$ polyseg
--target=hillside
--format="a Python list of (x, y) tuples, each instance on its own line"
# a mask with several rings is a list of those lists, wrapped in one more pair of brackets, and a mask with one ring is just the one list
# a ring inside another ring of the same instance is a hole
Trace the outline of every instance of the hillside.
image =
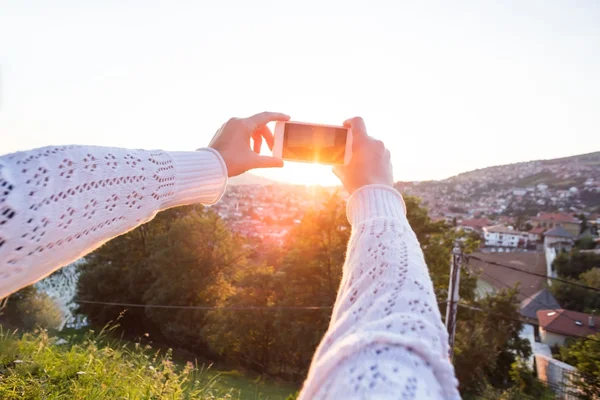
[(401, 182), (396, 185), (401, 191), (421, 197), (436, 217), (451, 217), (455, 214), (478, 215), (501, 215), (520, 216), (533, 215), (540, 211), (563, 211), (571, 213), (585, 213), (600, 212), (600, 152), (586, 154), (554, 159), (523, 162), (474, 170), (440, 181), (414, 182)]

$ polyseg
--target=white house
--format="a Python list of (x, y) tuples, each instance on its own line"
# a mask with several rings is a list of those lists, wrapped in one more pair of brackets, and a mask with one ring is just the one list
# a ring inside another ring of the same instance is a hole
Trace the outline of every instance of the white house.
[[(549, 230), (544, 233), (544, 250), (546, 258), (546, 262), (547, 276), (554, 279), (557, 275), (553, 268), (552, 264), (559, 253), (563, 251), (570, 251), (574, 242), (574, 236), (561, 226), (557, 226), (554, 228)], [(548, 279), (548, 285), (552, 285), (551, 279)]]
[(496, 226), (484, 227), (483, 229), (485, 244), (486, 246), (497, 247), (510, 247), (514, 248), (521, 247), (526, 247), (529, 239), (529, 236), (527, 232), (516, 231), (511, 227), (507, 227), (503, 225), (494, 225)]

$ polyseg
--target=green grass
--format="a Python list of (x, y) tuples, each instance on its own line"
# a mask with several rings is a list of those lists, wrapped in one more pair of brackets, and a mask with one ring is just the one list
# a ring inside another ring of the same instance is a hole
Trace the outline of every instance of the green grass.
[(254, 379), (235, 371), (224, 372), (188, 362), (181, 365), (173, 361), (171, 351), (163, 351), (125, 341), (112, 339), (107, 335), (107, 331), (69, 334), (64, 344), (65, 337), (52, 337), (44, 330), (21, 335), (17, 332), (0, 329), (0, 399), (8, 399), (155, 399), (213, 399), (264, 400), (285, 399), (297, 390), (295, 386), (266, 381), (259, 378)]

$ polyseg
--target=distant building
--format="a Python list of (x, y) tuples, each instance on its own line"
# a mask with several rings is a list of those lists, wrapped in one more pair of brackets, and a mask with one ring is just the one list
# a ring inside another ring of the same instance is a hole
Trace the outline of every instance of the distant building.
[(544, 247), (553, 247), (560, 251), (570, 251), (573, 245), (575, 238), (569, 231), (561, 226), (557, 226), (543, 233), (544, 239)]
[[(564, 228), (560, 226), (554, 228), (544, 232), (544, 250), (547, 264), (546, 267), (546, 273), (549, 278), (555, 278), (557, 274), (552, 265), (557, 255), (562, 252), (567, 252), (571, 250), (574, 243), (574, 236)], [(548, 285), (552, 284), (551, 279), (548, 279)]]
[(530, 242), (537, 242), (542, 240), (543, 238), (543, 234), (546, 230), (545, 228), (541, 227), (536, 227), (538, 228), (534, 228), (529, 231), (528, 232)]
[(495, 247), (503, 247), (514, 248), (521, 247), (523, 248), (527, 246), (529, 236), (527, 232), (516, 231), (511, 227), (507, 227), (503, 225), (494, 225), (496, 226), (484, 227), (483, 229), (485, 244), (486, 246)]
[(550, 346), (559, 345), (564, 346), (567, 339), (586, 337), (600, 332), (600, 318), (595, 316), (584, 313), (562, 309), (549, 309), (547, 310), (538, 310), (537, 315), (539, 323), (540, 335), (540, 341), (545, 344)]
[(479, 218), (477, 219), (472, 219), (462, 220), (458, 225), (464, 230), (470, 232), (476, 232), (481, 233), (483, 230), (483, 228), (490, 225), (491, 221), (486, 218)]
[(580, 223), (578, 219), (573, 217), (570, 215), (562, 213), (556, 213), (540, 212), (537, 216), (532, 219), (532, 224), (534, 228), (541, 227), (545, 229), (551, 229), (560, 226), (567, 230), (574, 236), (579, 235), (580, 227)]

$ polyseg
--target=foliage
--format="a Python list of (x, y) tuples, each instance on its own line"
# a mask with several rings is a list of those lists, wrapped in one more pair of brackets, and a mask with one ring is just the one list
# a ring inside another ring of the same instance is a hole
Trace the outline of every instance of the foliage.
[(593, 236), (589, 235), (585, 235), (576, 240), (575, 245), (578, 249), (583, 250), (587, 250), (594, 249), (596, 244), (595, 242), (595, 238)]
[(554, 269), (560, 277), (577, 279), (581, 274), (595, 267), (600, 267), (600, 255), (593, 253), (583, 252), (576, 250), (574, 250), (568, 253), (562, 253), (557, 256), (553, 263), (553, 267)]
[(28, 286), (10, 296), (7, 305), (2, 311), (0, 318), (0, 322), (6, 323), (19, 328), (27, 330), (31, 330), (37, 327), (52, 329), (58, 328), (61, 324), (63, 316), (58, 306), (47, 294), (39, 292), (34, 286)]
[(582, 312), (597, 312), (600, 308), (600, 293), (595, 291), (570, 284), (570, 282), (592, 287), (600, 289), (600, 268), (593, 268), (579, 275), (579, 279), (567, 279), (567, 282), (554, 281), (550, 290), (562, 307), (566, 309)]
[[(105, 301), (154, 305), (209, 306), (219, 306), (233, 291), (231, 284), (235, 267), (243, 268), (246, 262), (246, 253), (239, 239), (234, 237), (217, 215), (199, 206), (193, 206), (162, 212), (152, 221), (108, 243), (87, 257), (83, 266), (78, 288), (78, 298), (90, 301)], [(171, 345), (195, 351), (206, 351), (206, 344), (199, 332), (202, 327), (206, 312), (202, 310), (184, 309), (137, 308), (129, 310), (121, 320), (122, 329), (130, 335), (142, 335), (146, 333)], [(93, 324), (101, 326), (114, 319), (123, 308), (81, 303), (79, 311), (87, 315)]]
[(467, 393), (478, 393), (485, 388), (486, 383), (498, 388), (504, 388), (510, 386), (512, 380), (510, 375), (512, 366), (518, 357), (526, 358), (531, 355), (531, 349), (529, 341), (521, 339), (519, 335), (523, 325), (519, 320), (517, 291), (513, 289), (508, 291), (502, 291), (495, 296), (490, 296), (473, 303), (475, 307), (486, 312), (470, 309), (460, 308), (457, 321), (454, 363), (463, 394)]
[[(89, 256), (83, 268), (79, 286), (79, 297), (88, 300), (163, 305), (219, 306), (210, 310), (139, 308), (129, 310), (120, 322), (125, 333), (134, 336), (148, 332), (154, 340), (185, 348), (205, 356), (218, 357), (237, 366), (299, 382), (304, 378), (314, 352), (327, 328), (341, 278), (347, 244), (351, 230), (346, 218), (344, 201), (334, 194), (317, 209), (307, 210), (301, 222), (292, 229), (282, 247), (268, 246), (232, 235), (216, 215), (200, 207), (185, 207), (161, 213), (152, 221), (110, 242)], [(512, 384), (511, 367), (517, 356), (526, 356), (531, 352), (528, 343), (517, 336), (521, 328), (514, 290), (476, 301), (475, 294), (477, 276), (465, 269), (461, 278), (461, 300), (484, 311), (460, 308), (458, 321), (455, 364), (463, 395), (480, 394), (488, 384), (505, 391)], [(433, 222), (418, 199), (406, 195), (407, 217), (422, 247), (438, 299), (446, 301), (450, 268), (450, 256), (457, 241), (467, 254), (479, 246), (478, 238), (440, 222)], [(83, 304), (80, 309), (97, 326), (117, 317), (122, 308)]]
[[(267, 388), (245, 380), (243, 385), (226, 375), (219, 374), (211, 369), (189, 363), (179, 365), (173, 361), (170, 350), (162, 353), (149, 347), (110, 339), (105, 330), (95, 335), (91, 330), (81, 338), (73, 336), (66, 340), (50, 336), (43, 330), (21, 336), (0, 330), (0, 398), (8, 400), (13, 399), (106, 399), (118, 398), (139, 399), (194, 399), (198, 398), (218, 400), (225, 399), (263, 399), (265, 391), (284, 397), (292, 388)], [(236, 390), (232, 386), (243, 388)]]
[(583, 399), (597, 399), (600, 395), (600, 334), (596, 334), (587, 339), (580, 339), (572, 342), (569, 346), (561, 348), (561, 360), (577, 368), (580, 378), (576, 379), (574, 383), (584, 394)]
[(279, 269), (269, 266), (258, 266), (243, 272), (234, 295), (227, 300), (227, 305), (233, 307), (268, 307), (275, 306), (283, 308), (259, 309), (248, 312), (226, 313), (216, 309), (208, 314), (209, 322), (204, 330), (213, 350), (241, 364), (262, 372), (267, 372), (299, 381), (304, 377), (315, 349), (327, 328), (331, 312), (329, 308), (303, 310), (289, 307), (332, 307), (341, 278), (346, 246), (350, 232), (342, 200), (334, 195), (322, 209), (308, 211), (301, 223), (291, 232), (282, 253), (266, 256), (280, 265)]

